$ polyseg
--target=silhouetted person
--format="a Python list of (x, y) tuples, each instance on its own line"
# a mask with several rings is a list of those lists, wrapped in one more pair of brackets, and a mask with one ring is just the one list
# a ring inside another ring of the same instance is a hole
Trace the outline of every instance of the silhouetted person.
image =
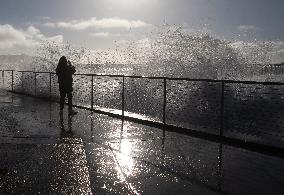
[(70, 115), (73, 115), (77, 113), (72, 108), (72, 102), (73, 80), (72, 76), (76, 71), (74, 66), (72, 66), (71, 62), (67, 60), (65, 56), (62, 56), (60, 59), (56, 69), (56, 73), (58, 77), (59, 88), (60, 94), (60, 113), (62, 114), (64, 106), (65, 98), (67, 94), (68, 102), (68, 110)]

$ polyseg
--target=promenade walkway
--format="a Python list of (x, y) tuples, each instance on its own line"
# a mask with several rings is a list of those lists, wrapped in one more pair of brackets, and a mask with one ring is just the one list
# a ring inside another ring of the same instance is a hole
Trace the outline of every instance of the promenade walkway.
[(280, 194), (284, 194), (284, 158), (267, 155), (252, 151), (202, 139), (179, 134), (95, 113), (79, 108), (79, 113), (71, 118), (66, 113), (60, 118), (58, 103), (43, 101), (35, 98), (12, 94), (5, 91), (0, 91), (0, 194)]

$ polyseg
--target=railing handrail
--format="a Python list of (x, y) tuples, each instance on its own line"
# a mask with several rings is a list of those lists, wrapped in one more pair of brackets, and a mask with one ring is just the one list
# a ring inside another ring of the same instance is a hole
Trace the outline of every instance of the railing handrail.
[[(248, 84), (252, 84), (271, 85), (284, 85), (284, 82), (264, 81), (258, 81), (240, 80), (220, 79), (209, 79), (199, 78), (179, 77), (181, 78), (173, 77), (168, 77), (152, 76), (132, 75), (123, 75), (117, 74), (119, 75), (107, 74), (99, 74), (91, 73), (93, 74), (81, 73), (77, 73), (73, 75), (82, 76), (96, 76), (107, 77), (136, 78), (147, 79), (160, 80), (164, 80), (164, 79), (168, 80), (172, 80), (179, 81), (177, 80), (184, 81), (190, 81), (195, 82), (193, 81), (200, 82), (205, 82), (220, 83), (224, 82), (225, 83), (231, 83)], [(45, 73), (48, 74), (56, 74), (55, 72), (47, 71), (37, 71), (19, 70), (0, 70), (1, 71), (7, 71), (26, 72), (43, 74)]]

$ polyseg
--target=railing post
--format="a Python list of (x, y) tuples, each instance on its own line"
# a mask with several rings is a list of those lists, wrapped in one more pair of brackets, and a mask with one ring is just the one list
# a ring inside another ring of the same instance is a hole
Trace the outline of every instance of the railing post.
[(12, 70), (12, 80), (11, 89), (13, 93), (14, 90), (14, 70)]
[(20, 92), (24, 93), (24, 81), (23, 74), (25, 73), (21, 72), (21, 85), (22, 91)]
[(166, 84), (167, 86), (166, 79), (165, 77), (163, 80), (163, 92), (164, 90), (163, 95), (163, 122), (165, 125), (166, 121), (166, 92), (167, 94), (166, 90), (167, 92)]
[(5, 70), (2, 70), (2, 79), (3, 83), (2, 81), (3, 85), (3, 89), (5, 89), (5, 77), (4, 79), (5, 74)]
[(93, 81), (94, 77), (93, 79), (94, 76), (92, 74), (91, 79), (91, 109), (93, 109), (93, 103), (94, 105), (93, 97), (94, 99), (93, 94), (94, 86)]
[(124, 101), (125, 97), (125, 77), (123, 74), (122, 81), (122, 116), (124, 117), (125, 103), (125, 99)]
[(49, 100), (51, 100), (51, 82), (52, 84), (51, 79), (52, 79), (51, 72), (49, 74)]
[(36, 87), (37, 87), (36, 83), (37, 85), (36, 80), (36, 74), (38, 73), (34, 72), (34, 80), (35, 86), (34, 84), (35, 88), (34, 91), (35, 89), (34, 94), (36, 97)]
[(224, 116), (224, 91), (225, 81), (222, 81), (221, 84), (221, 99), (220, 114), (220, 136), (223, 136)]

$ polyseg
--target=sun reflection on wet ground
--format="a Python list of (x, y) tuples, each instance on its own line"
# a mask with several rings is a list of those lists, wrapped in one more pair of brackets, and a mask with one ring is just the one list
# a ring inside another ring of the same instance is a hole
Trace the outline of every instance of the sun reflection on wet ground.
[(0, 104), (0, 125), (1, 129), (0, 144), (0, 194), (109, 194), (271, 194), (284, 194), (284, 159), (229, 146), (219, 143), (169, 132), (154, 128), (94, 113), (80, 109), (78, 114), (72, 117), (68, 116), (66, 112), (60, 117), (57, 104), (45, 102), (28, 97), (12, 96), (8, 94)]

